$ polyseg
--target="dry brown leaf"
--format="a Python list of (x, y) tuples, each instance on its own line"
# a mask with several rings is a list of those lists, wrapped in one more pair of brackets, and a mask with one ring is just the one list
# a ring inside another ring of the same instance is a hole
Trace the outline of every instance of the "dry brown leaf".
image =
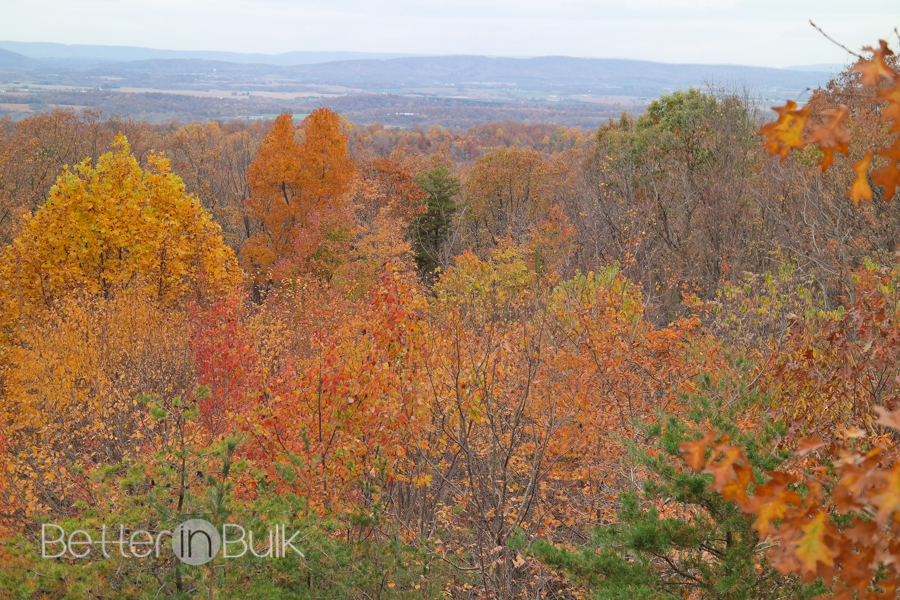
[(821, 441), (818, 437), (813, 437), (815, 438), (801, 440), (797, 450), (795, 451), (795, 455), (802, 456), (812, 451), (816, 450), (825, 446), (825, 443)]
[(876, 406), (874, 410), (878, 413), (879, 418), (876, 422), (881, 425), (900, 431), (900, 411), (890, 412), (882, 406)]
[(851, 71), (861, 73), (861, 82), (864, 86), (871, 87), (875, 87), (878, 83), (880, 77), (891, 79), (895, 76), (894, 71), (886, 64), (885, 57), (893, 54), (885, 40), (879, 40), (880, 46), (878, 49), (867, 46), (862, 49), (864, 51), (873, 53), (873, 59), (869, 61), (863, 61), (858, 63), (851, 68)]
[(862, 198), (870, 202), (873, 194), (872, 190), (868, 182), (867, 175), (867, 171), (872, 159), (874, 153), (870, 150), (862, 159), (853, 164), (853, 169), (856, 174), (854, 182), (848, 195), (854, 202), (856, 206)]
[(849, 152), (850, 133), (843, 123), (849, 116), (848, 106), (842, 105), (836, 109), (823, 110), (824, 124), (815, 126), (807, 139), (807, 143), (817, 143), (824, 154), (823, 159), (818, 163), (824, 172), (829, 168), (833, 161), (833, 155), (835, 150), (842, 153), (846, 156)]
[(900, 74), (896, 74), (893, 79), (895, 85), (878, 90), (876, 94), (876, 101), (889, 104), (881, 112), (881, 119), (886, 121), (893, 120), (893, 123), (887, 132), (891, 134), (900, 133)]
[(703, 467), (705, 463), (705, 454), (708, 447), (716, 438), (716, 434), (712, 431), (708, 431), (703, 438), (690, 442), (681, 442), (679, 445), (679, 450), (682, 456), (690, 467), (695, 471), (700, 471)]

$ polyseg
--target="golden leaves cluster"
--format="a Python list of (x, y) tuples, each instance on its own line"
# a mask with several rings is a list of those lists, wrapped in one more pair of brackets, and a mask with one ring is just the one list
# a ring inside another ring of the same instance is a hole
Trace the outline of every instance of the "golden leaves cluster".
[[(776, 120), (761, 127), (759, 133), (766, 138), (765, 146), (771, 155), (779, 154), (783, 162), (792, 150), (802, 150), (809, 144), (817, 144), (824, 156), (819, 163), (824, 173), (833, 164), (834, 151), (849, 156), (850, 131), (845, 124), (850, 116), (850, 111), (845, 105), (822, 111), (821, 118), (822, 124), (813, 126), (808, 136), (803, 137), (810, 117), (810, 107), (799, 108), (794, 101), (788, 101), (785, 106), (772, 108), (779, 115)], [(878, 88), (886, 81), (888, 86), (877, 89), (872, 102), (883, 106), (880, 112), (881, 121), (889, 122), (887, 134), (900, 134), (900, 74), (887, 63), (886, 57), (894, 55), (884, 40), (880, 40), (879, 48), (865, 47), (864, 51), (873, 53), (871, 59), (858, 62), (850, 71), (860, 74), (860, 83), (867, 88)], [(871, 201), (873, 192), (869, 182), (883, 188), (885, 200), (893, 198), (900, 183), (900, 136), (890, 146), (869, 149), (852, 167), (856, 177), (847, 195), (856, 205), (861, 200)], [(868, 173), (874, 156), (887, 158), (885, 166)]]
[(167, 437), (163, 424), (151, 420), (146, 406), (137, 400), (138, 393), (153, 394), (163, 406), (191, 394), (195, 385), (193, 361), (190, 349), (191, 326), (184, 312), (161, 305), (144, 294), (137, 292), (106, 298), (74, 293), (60, 299), (52, 309), (21, 322), (17, 343), (9, 348), (0, 372), (4, 385), (4, 398), (0, 411), (7, 446), (6, 469), (10, 478), (10, 497), (18, 497), (23, 509), (67, 510), (74, 501), (85, 499), (80, 467), (89, 472), (99, 465), (120, 463), (123, 459), (143, 455), (157, 447), (157, 436)]
[[(753, 527), (763, 536), (775, 568), (784, 573), (797, 573), (810, 583), (820, 578), (833, 587), (836, 598), (874, 599), (894, 596), (900, 588), (900, 574), (896, 562), (900, 541), (900, 467), (889, 448), (877, 444), (869, 451), (860, 451), (841, 443), (828, 448), (829, 456), (835, 456), (833, 476), (828, 466), (817, 467), (809, 476), (778, 470), (769, 472), (759, 482), (741, 448), (728, 445), (728, 437), (716, 442), (717, 435), (710, 430), (701, 438), (680, 444), (681, 454), (690, 468), (714, 476), (710, 488), (721, 493), (726, 500), (736, 502), (746, 515), (755, 515)], [(900, 413), (878, 408), (880, 425), (900, 431)], [(802, 456), (827, 446), (817, 438), (800, 443), (797, 454)], [(850, 432), (849, 438), (863, 434)]]
[(164, 402), (190, 394), (195, 384), (190, 346), (191, 332), (184, 308), (193, 300), (210, 298), (234, 288), (242, 279), (233, 252), (222, 242), (221, 231), (195, 197), (185, 193), (181, 180), (170, 172), (167, 159), (151, 154), (148, 169), (141, 169), (124, 136), (119, 135), (112, 149), (93, 165), (86, 161), (62, 173), (46, 202), (24, 227), (20, 236), (0, 253), (0, 374), (4, 396), (0, 411), (11, 491), (25, 510), (67, 510), (79, 496), (79, 475), (72, 469), (117, 462), (146, 448), (148, 441), (161, 431), (148, 420), (148, 408), (136, 400), (139, 394), (152, 394)]

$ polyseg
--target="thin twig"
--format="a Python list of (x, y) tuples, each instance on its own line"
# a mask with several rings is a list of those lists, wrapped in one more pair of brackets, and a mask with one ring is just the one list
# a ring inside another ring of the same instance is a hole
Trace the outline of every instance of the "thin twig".
[(857, 53), (852, 51), (842, 44), (838, 42), (832, 38), (827, 34), (810, 19), (810, 24), (817, 30), (827, 39), (840, 47), (850, 54), (855, 56), (861, 60), (865, 59), (863, 56)]
[(42, 577), (42, 578), (47, 576), (38, 572), (32, 569), (26, 567), (14, 566), (0, 566), (0, 569), (16, 569), (26, 571), (32, 573), (37, 576)]

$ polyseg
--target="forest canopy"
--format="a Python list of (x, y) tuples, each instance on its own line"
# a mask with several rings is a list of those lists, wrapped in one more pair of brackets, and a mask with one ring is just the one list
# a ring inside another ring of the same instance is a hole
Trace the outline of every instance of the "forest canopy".
[[(900, 470), (896, 444), (900, 426), (900, 201), (900, 66), (884, 40), (801, 105), (791, 100), (769, 113), (746, 96), (686, 89), (662, 96), (636, 117), (625, 113), (593, 130), (506, 121), (460, 130), (360, 126), (326, 108), (264, 121), (157, 125), (62, 109), (0, 124), (0, 594), (5, 598), (607, 598), (611, 599), (892, 598), (900, 591)], [(216, 550), (201, 564), (184, 561), (172, 532), (193, 519), (250, 532), (239, 557)], [(46, 534), (49, 525), (65, 532), (120, 532), (119, 554)], [(172, 536), (163, 551), (142, 553), (140, 534)]]

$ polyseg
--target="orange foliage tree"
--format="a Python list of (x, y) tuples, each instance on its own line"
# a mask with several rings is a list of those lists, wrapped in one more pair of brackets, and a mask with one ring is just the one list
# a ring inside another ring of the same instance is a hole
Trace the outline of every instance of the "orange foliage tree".
[(24, 227), (22, 235), (3, 251), (0, 267), (0, 312), (3, 340), (0, 370), (4, 401), (0, 409), (7, 451), (5, 468), (21, 511), (66, 511), (81, 494), (78, 470), (132, 457), (165, 432), (148, 422), (148, 409), (136, 399), (139, 394), (153, 394), (165, 405), (193, 391), (193, 364), (188, 347), (189, 329), (181, 309), (190, 300), (205, 300), (235, 288), (242, 278), (234, 256), (221, 240), (220, 231), (194, 197), (185, 194), (181, 181), (169, 172), (166, 159), (149, 155), (150, 170), (140, 169), (123, 136), (118, 137), (113, 152), (100, 157), (95, 168), (86, 162), (60, 176), (47, 201)]
[[(304, 119), (299, 132), (295, 132), (290, 114), (286, 113), (278, 117), (260, 147), (256, 158), (248, 169), (247, 181), (252, 195), (244, 202), (249, 216), (258, 229), (247, 241), (242, 249), (244, 266), (255, 275), (258, 282), (267, 280), (269, 269), (289, 252), (298, 229), (305, 226), (311, 213), (343, 203), (356, 182), (356, 169), (347, 151), (347, 137), (341, 132), (339, 115), (327, 109), (318, 109)], [(302, 135), (302, 139), (298, 144), (294, 133)]]
[(708, 358), (683, 351), (695, 324), (688, 320), (657, 330), (643, 318), (641, 294), (615, 269), (556, 282), (553, 272), (542, 274), (535, 262), (539, 237), (528, 247), (511, 246), (496, 250), (488, 262), (466, 253), (436, 286), (437, 297), (428, 310), (427, 344), (422, 381), (427, 419), (409, 432), (408, 453), (412, 465), (391, 488), (391, 511), (413, 539), (433, 536), (436, 531), (456, 531), (452, 538), (441, 538), (435, 551), (461, 568), (480, 572), (487, 593), (513, 598), (526, 578), (516, 574), (524, 562), (509, 545), (518, 530), (528, 537), (603, 522), (611, 517), (616, 493), (628, 479), (617, 463), (620, 451), (612, 432), (639, 440), (633, 422), (654, 418), (655, 410), (678, 410), (678, 394), (691, 387), (691, 376)]

